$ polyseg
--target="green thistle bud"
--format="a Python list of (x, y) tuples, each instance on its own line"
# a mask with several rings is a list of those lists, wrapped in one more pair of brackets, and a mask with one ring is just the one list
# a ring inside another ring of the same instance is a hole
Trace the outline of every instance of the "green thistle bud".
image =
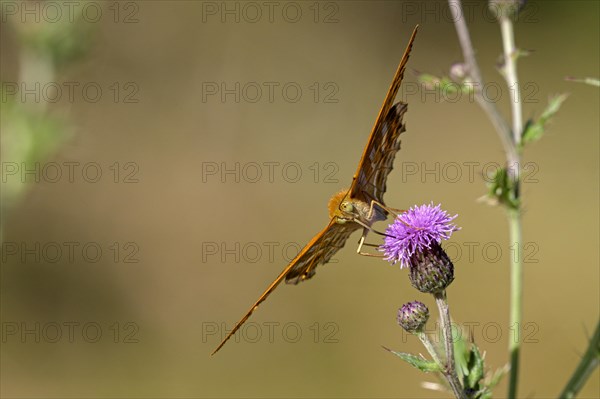
[(422, 331), (422, 330), (429, 318), (429, 311), (425, 304), (418, 301), (414, 301), (403, 305), (398, 312), (398, 322), (401, 327), (408, 332), (413, 333)]
[(436, 294), (446, 289), (454, 279), (454, 267), (452, 262), (439, 243), (433, 242), (430, 247), (417, 252), (412, 257), (410, 263), (410, 273), (409, 275), (412, 286), (422, 292)]

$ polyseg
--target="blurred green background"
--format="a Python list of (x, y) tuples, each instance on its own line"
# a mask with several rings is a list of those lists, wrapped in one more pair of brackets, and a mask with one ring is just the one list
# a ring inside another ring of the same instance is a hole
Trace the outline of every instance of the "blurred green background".
[[(508, 342), (519, 330), (522, 343), (521, 397), (556, 397), (575, 367), (599, 316), (598, 188), (599, 174), (599, 89), (563, 80), (566, 76), (599, 77), (599, 3), (594, 1), (531, 1), (516, 26), (516, 45), (533, 53), (519, 62), (519, 76), (525, 87), (524, 117), (538, 117), (552, 94), (571, 93), (543, 140), (527, 149), (524, 159), (529, 173), (523, 187), (525, 248), (511, 252), (504, 212), (476, 201), (485, 191), (483, 173), (504, 162), (502, 147), (488, 119), (468, 97), (446, 101), (418, 88), (416, 71), (443, 75), (462, 55), (445, 2), (290, 2), (257, 3), (181, 1), (73, 2), (73, 23), (64, 8), (61, 19), (48, 4), (3, 1), (1, 30), (2, 142), (1, 393), (3, 397), (353, 397), (384, 398), (448, 397), (419, 386), (427, 377), (382, 349), (381, 345), (408, 352), (424, 352), (415, 338), (404, 334), (395, 321), (398, 306), (417, 298), (433, 308), (435, 303), (410, 287), (406, 270), (354, 254), (357, 232), (331, 264), (318, 268), (316, 277), (298, 286), (281, 286), (253, 316), (248, 325), (214, 357), (209, 357), (227, 328), (231, 328), (297, 250), (327, 223), (326, 204), (330, 195), (348, 186), (393, 74), (415, 23), (421, 24), (400, 98), (410, 103), (402, 147), (388, 182), (387, 203), (399, 209), (434, 201), (455, 215), (462, 230), (454, 235), (447, 251), (455, 258), (456, 278), (448, 293), (454, 321), (471, 328), (491, 370), (506, 364)], [(502, 51), (499, 28), (481, 2), (469, 2), (471, 36), (492, 98), (507, 116), (511, 97), (494, 65)], [(509, 256), (525, 256), (524, 326), (508, 327)], [(600, 397), (597, 370), (579, 397)], [(503, 380), (494, 397), (504, 397), (507, 383)]]

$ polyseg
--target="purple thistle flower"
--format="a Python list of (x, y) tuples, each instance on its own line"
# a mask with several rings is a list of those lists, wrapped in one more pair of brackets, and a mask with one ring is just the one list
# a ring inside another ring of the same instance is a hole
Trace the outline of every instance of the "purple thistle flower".
[(401, 268), (411, 266), (410, 260), (415, 253), (420, 253), (427, 249), (431, 248), (432, 244), (438, 244), (443, 240), (449, 239), (453, 232), (460, 229), (450, 222), (455, 219), (457, 215), (449, 216), (446, 211), (441, 209), (441, 204), (433, 207), (433, 201), (429, 205), (415, 206), (411, 207), (408, 211), (398, 216), (393, 223), (388, 226), (384, 243), (379, 249), (385, 254), (385, 259), (393, 264), (400, 262)]

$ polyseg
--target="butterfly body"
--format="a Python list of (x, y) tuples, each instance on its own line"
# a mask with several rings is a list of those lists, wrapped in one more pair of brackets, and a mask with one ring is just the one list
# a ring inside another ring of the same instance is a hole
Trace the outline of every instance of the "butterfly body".
[(377, 221), (381, 221), (387, 219), (387, 213), (376, 206), (372, 206), (364, 201), (358, 199), (354, 199), (349, 196), (351, 190), (343, 190), (331, 197), (328, 205), (329, 213), (329, 217), (339, 224), (354, 223), (361, 225), (366, 225), (370, 226)]
[(359, 250), (363, 244), (366, 236), (375, 222), (384, 220), (388, 217), (383, 199), (387, 178), (392, 169), (395, 157), (400, 148), (400, 134), (405, 131), (403, 117), (407, 109), (407, 104), (400, 102), (394, 104), (418, 27), (415, 27), (383, 103), (349, 189), (340, 191), (331, 198), (328, 204), (330, 220), (327, 226), (313, 237), (308, 243), (269, 286), (213, 352), (214, 355), (239, 329), (259, 306), (283, 280), (288, 284), (297, 284), (314, 276), (317, 266), (325, 264), (343, 247), (352, 233), (362, 228), (363, 232), (360, 241)]

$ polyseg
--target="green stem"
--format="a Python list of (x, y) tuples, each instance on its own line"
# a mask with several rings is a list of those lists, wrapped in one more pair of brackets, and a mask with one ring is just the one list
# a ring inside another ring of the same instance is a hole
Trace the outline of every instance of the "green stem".
[(472, 45), (468, 28), (464, 16), (466, 15), (464, 11), (460, 0), (448, 0), (450, 9), (461, 48), (463, 53), (463, 57), (468, 70), (469, 76), (474, 89), (474, 97), (479, 106), (488, 116), (498, 134), (509, 160), (513, 160), (518, 155), (511, 136), (511, 130), (505, 120), (500, 113), (494, 102), (490, 101), (483, 94), (483, 89), (485, 85), (475, 56), (475, 52)]
[[(513, 202), (509, 205), (510, 241), (516, 251), (516, 256), (511, 259), (510, 318), (510, 325), (514, 328), (520, 328), (522, 317), (522, 263), (519, 251), (522, 247), (519, 179), (520, 173), (520, 157), (519, 150), (523, 126), (521, 97), (516, 65), (516, 50), (512, 20), (503, 15), (499, 20), (501, 30), (505, 63), (504, 74), (508, 85), (514, 96), (510, 99), (512, 115), (512, 130), (506, 123), (493, 103), (487, 101), (477, 93), (477, 88), (483, 87), (483, 80), (474, 53), (464, 15), (460, 0), (449, 0), (455, 23), (456, 28), (470, 76), (476, 86), (476, 98), (480, 106), (488, 115), (494, 125), (505, 148), (507, 159), (507, 169), (513, 183)], [(510, 368), (509, 388), (508, 399), (514, 399), (517, 394), (520, 348), (519, 340), (511, 340), (509, 344)]]
[[(518, 209), (509, 211), (510, 237), (511, 248), (515, 248), (514, 254), (511, 258), (511, 264), (510, 268), (511, 272), (510, 303), (510, 326), (518, 331), (520, 329), (522, 317), (522, 285), (523, 279), (522, 262), (522, 258), (519, 250), (522, 246), (520, 211)], [(510, 368), (509, 381), (508, 398), (512, 399), (516, 399), (519, 367), (520, 345), (520, 339), (509, 339)]]
[[(512, 204), (508, 204), (509, 208), (510, 239), (511, 247), (515, 249), (515, 256), (511, 258), (510, 319), (510, 327), (518, 330), (522, 324), (523, 271), (520, 251), (523, 247), (522, 242), (520, 200), (520, 155), (517, 151), (508, 161), (507, 169), (514, 186)], [(517, 74), (517, 53), (514, 36), (513, 23), (509, 16), (503, 15), (499, 18), (503, 48), (504, 63), (503, 72), (509, 90), (513, 95), (510, 99), (512, 122), (512, 139), (515, 147), (520, 148), (523, 127), (522, 114), (522, 105), (519, 80)], [(519, 364), (521, 344), (518, 339), (511, 339), (509, 343), (510, 369), (509, 377), (508, 398), (512, 399), (517, 397), (519, 370)]]
[(452, 329), (448, 303), (445, 290), (441, 292), (434, 294), (434, 297), (439, 310), (446, 354), (446, 360), (447, 364), (444, 368), (444, 375), (446, 378), (457, 399), (467, 399), (465, 392), (457, 376), (455, 367), (454, 344), (452, 334)]
[(514, 95), (510, 99), (512, 119), (512, 128), (513, 142), (518, 146), (521, 141), (523, 122), (521, 100), (520, 84), (518, 79), (516, 61), (518, 57), (514, 37), (514, 33), (513, 24), (510, 18), (503, 16), (499, 20), (503, 45), (504, 57), (504, 74), (509, 90)]
[(600, 362), (600, 322), (599, 320), (594, 334), (584, 355), (574, 373), (561, 393), (559, 397), (561, 399), (570, 399), (575, 397)]
[(444, 369), (444, 365), (438, 353), (427, 334), (421, 331), (415, 333), (420, 340), (423, 344), (434, 361), (442, 370)]
[(464, 391), (458, 379), (453, 377), (448, 371), (448, 369), (441, 359), (436, 349), (429, 338), (428, 335), (423, 332), (417, 332), (416, 334), (423, 344), (433, 359), (435, 363), (439, 366), (442, 371), (442, 375), (446, 378), (446, 380), (457, 398), (466, 399), (466, 396), (464, 396)]

